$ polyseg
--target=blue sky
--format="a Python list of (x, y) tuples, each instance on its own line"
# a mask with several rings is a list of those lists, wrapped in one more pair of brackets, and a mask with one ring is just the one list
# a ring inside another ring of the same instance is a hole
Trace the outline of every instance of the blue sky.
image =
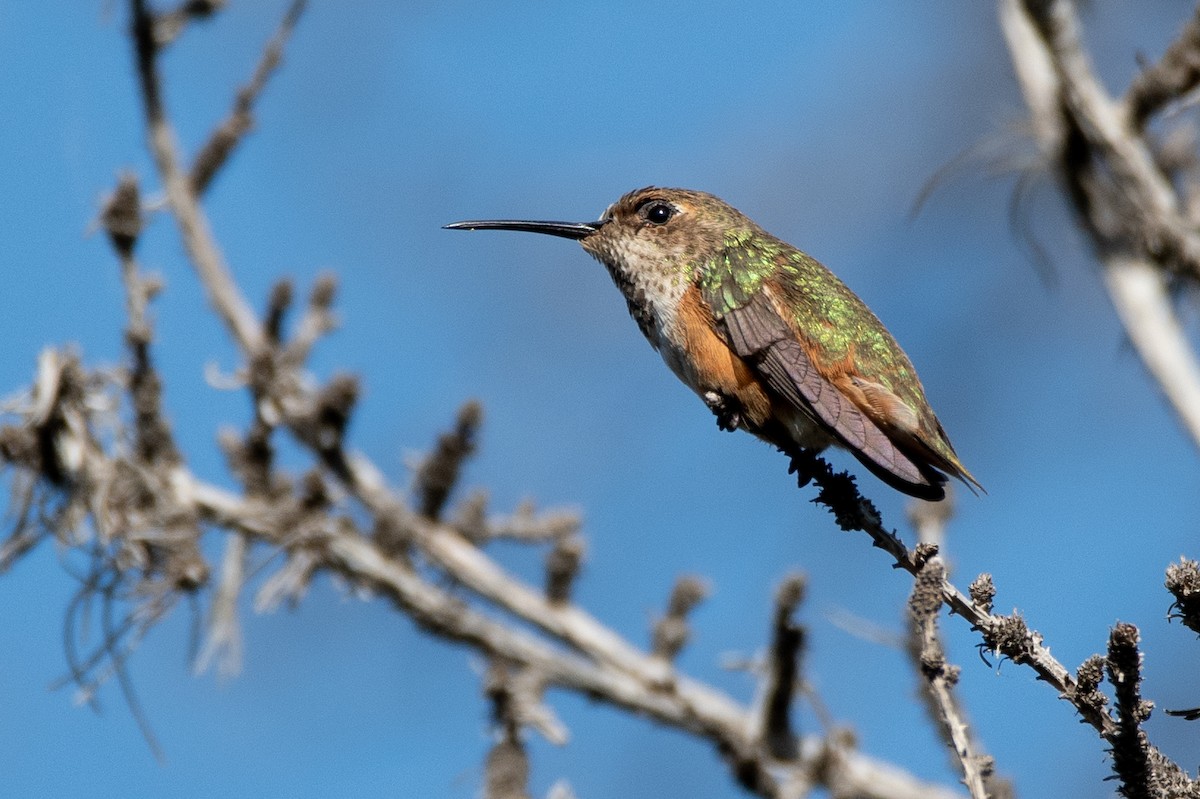
[[(464, 484), (487, 487), (497, 511), (523, 500), (582, 508), (590, 549), (577, 596), (599, 618), (639, 643), (679, 573), (704, 574), (714, 594), (694, 615), (696, 637), (680, 665), (746, 701), (753, 684), (718, 667), (723, 653), (752, 651), (764, 641), (773, 587), (792, 569), (809, 573), (807, 677), (866, 752), (947, 784), (957, 778), (913, 699), (914, 679), (898, 651), (851, 635), (830, 620), (846, 612), (897, 631), (910, 582), (861, 536), (840, 533), (788, 476), (783, 458), (745, 435), (726, 435), (641, 338), (604, 271), (572, 243), (538, 236), (442, 232), (449, 220), (490, 217), (592, 219), (624, 191), (652, 183), (710, 190), (838, 271), (903, 342), (961, 456), (990, 493), (961, 497), (948, 548), (960, 585), (989, 570), (998, 584), (997, 609), (1019, 608), (1069, 668), (1100, 649), (1118, 619), (1141, 626), (1149, 695), (1163, 707), (1194, 707), (1195, 636), (1165, 620), (1164, 566), (1195, 549), (1200, 462), (1125, 342), (1081, 240), (1046, 182), (1028, 206), (1034, 232), (1055, 261), (1049, 285), (1013, 236), (1006, 216), (1014, 179), (981, 160), (951, 174), (914, 218), (913, 201), (936, 170), (969, 147), (1028, 159), (1019, 98), (990, 4), (941, 1), (762, 4), (527, 3), (313, 3), (260, 107), (259, 125), (206, 200), (215, 231), (244, 290), (260, 307), (274, 279), (286, 273), (306, 287), (324, 269), (339, 273), (341, 329), (316, 350), (315, 372), (358, 371), (366, 389), (350, 438), (402, 487), (407, 456), (428, 446), (467, 397), (484, 402), (487, 426)], [(477, 657), (424, 636), (383, 604), (351, 598), (324, 578), (297, 609), (260, 617), (245, 609), (246, 671), (233, 681), (191, 676), (186, 657), (191, 619), (183, 607), (148, 639), (131, 665), (141, 699), (167, 754), (156, 764), (112, 685), (97, 716), (46, 686), (64, 671), (60, 623), (75, 584), (46, 545), (0, 580), (0, 796), (164, 797), (476, 796), (488, 737)], [(0, 198), (6, 314), (0, 315), (0, 394), (26, 385), (43, 346), (75, 346), (92, 365), (120, 361), (123, 300), (117, 265), (105, 241), (86, 232), (119, 169), (133, 168), (153, 190), (121, 3), (0, 3), (0, 165), (7, 189)], [(964, 623), (944, 624), (977, 732), (1024, 797), (1111, 795), (1101, 743), (1026, 669), (982, 665)], [(574, 736), (562, 750), (532, 739), (534, 795), (565, 777), (582, 797), (741, 796), (708, 745), (558, 692), (549, 698)], [(154, 308), (168, 413), (196, 473), (228, 484), (214, 435), (221, 425), (246, 423), (246, 398), (205, 385), (206, 364), (231, 372), (238, 358), (211, 315), (170, 224), (156, 219), (138, 253), (167, 283)], [(169, 106), (188, 148), (202, 142), (254, 65), (284, 3), (241, 1), (173, 47), (166, 60)], [(1104, 79), (1123, 88), (1140, 52), (1157, 57), (1188, 13), (1185, 3), (1095, 3), (1085, 20)], [(1148, 730), (1184, 766), (1200, 761), (1194, 728), (1156, 712)], [(903, 499), (866, 475), (861, 484), (894, 525), (903, 525)], [(537, 581), (541, 554), (502, 548), (497, 555), (513, 570)], [(811, 709), (800, 709), (799, 728), (817, 729)]]

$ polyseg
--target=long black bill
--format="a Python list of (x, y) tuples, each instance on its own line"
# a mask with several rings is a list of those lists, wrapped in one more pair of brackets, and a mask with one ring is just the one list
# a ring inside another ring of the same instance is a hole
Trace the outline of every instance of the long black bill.
[(467, 230), (507, 230), (540, 233), (577, 240), (584, 239), (596, 233), (605, 222), (578, 223), (554, 221), (502, 220), (476, 220), (472, 221), (463, 221), (445, 225), (442, 229)]

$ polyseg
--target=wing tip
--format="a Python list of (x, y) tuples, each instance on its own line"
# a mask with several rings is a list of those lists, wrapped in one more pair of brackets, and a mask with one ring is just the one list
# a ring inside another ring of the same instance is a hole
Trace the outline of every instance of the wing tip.
[[(910, 496), (928, 501), (940, 501), (946, 499), (948, 478), (946, 474), (923, 463), (917, 466), (928, 482), (914, 483), (892, 474), (875, 473), (892, 487)], [(963, 484), (974, 496), (987, 495), (987, 491), (971, 473), (957, 462), (955, 468), (946, 472)]]
[(951, 449), (952, 457), (948, 458), (945, 465), (938, 464), (938, 467), (957, 479), (964, 485), (976, 496), (988, 494), (987, 490), (961, 462)]
[(877, 464), (863, 460), (864, 464), (880, 479), (894, 489), (914, 498), (932, 502), (941, 501), (946, 498), (946, 489), (947, 477), (941, 473), (931, 469), (918, 467), (925, 482), (917, 482), (901, 477)]

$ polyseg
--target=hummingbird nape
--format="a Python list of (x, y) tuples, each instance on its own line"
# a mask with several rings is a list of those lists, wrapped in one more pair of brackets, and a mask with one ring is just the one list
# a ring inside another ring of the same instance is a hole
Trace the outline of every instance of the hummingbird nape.
[(651, 187), (630, 192), (608, 208), (599, 221), (587, 223), (515, 220), (458, 221), (445, 228), (511, 230), (541, 233), (574, 239), (606, 266), (641, 330), (676, 375), (705, 401), (724, 429), (743, 428), (787, 453), (821, 450), (832, 444), (847, 448), (875, 475), (901, 492), (927, 500), (942, 500), (947, 474), (974, 488), (983, 488), (960, 461), (927, 400), (913, 365), (888, 331), (860, 299), (821, 263), (772, 235), (714, 195), (696, 191)]

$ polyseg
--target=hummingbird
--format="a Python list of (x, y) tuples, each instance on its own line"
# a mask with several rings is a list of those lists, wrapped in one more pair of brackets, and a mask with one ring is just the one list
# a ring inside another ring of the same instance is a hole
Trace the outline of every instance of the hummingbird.
[(914, 367), (898, 343), (863, 301), (819, 261), (771, 234), (717, 196), (694, 190), (648, 187), (628, 193), (607, 208), (598, 221), (586, 223), (520, 220), (474, 220), (445, 225), (446, 229), (526, 231), (573, 239), (604, 265), (625, 298), (632, 318), (675, 375), (705, 402), (723, 430), (743, 429), (790, 455), (800, 450), (819, 452), (832, 445), (846, 449), (882, 481), (905, 494), (927, 500), (943, 500), (948, 475), (974, 489), (983, 488), (961, 462), (928, 401)]

